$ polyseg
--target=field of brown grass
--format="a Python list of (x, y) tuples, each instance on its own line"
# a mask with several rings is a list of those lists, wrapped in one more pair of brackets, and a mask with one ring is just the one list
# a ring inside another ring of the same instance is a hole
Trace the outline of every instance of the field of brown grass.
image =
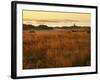
[(32, 69), (47, 68), (70, 67), (85, 66), (89, 66), (91, 65), (90, 61), (91, 62), (90, 58), (91, 54), (89, 53), (91, 53), (90, 46), (90, 33), (86, 32), (87, 31), (82, 32), (78, 31), (79, 32), (67, 31), (55, 31), (49, 32), (51, 31), (46, 31), (42, 32), (44, 31), (33, 32), (29, 32), (25, 31), (27, 32), (23, 32), (23, 69)]

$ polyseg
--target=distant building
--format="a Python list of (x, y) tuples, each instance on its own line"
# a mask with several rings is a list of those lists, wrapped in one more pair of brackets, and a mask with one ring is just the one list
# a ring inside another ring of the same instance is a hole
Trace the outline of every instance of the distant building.
[(75, 25), (74, 23), (72, 27), (77, 27), (76, 23)]

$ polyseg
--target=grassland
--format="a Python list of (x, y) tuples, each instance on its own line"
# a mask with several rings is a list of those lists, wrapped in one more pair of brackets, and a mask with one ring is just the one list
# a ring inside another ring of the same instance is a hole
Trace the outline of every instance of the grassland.
[(23, 69), (32, 69), (47, 68), (70, 67), (85, 66), (89, 66), (91, 65), (90, 61), (91, 57), (89, 56), (91, 56), (90, 52), (91, 54), (90, 45), (90, 30), (89, 32), (87, 31), (44, 31), (40, 32), (42, 31), (29, 32), (25, 31), (24, 33), (23, 31)]

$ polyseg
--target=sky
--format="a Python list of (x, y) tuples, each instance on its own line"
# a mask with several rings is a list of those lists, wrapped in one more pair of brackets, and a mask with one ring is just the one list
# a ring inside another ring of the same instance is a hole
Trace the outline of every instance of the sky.
[(69, 26), (73, 26), (71, 25), (75, 24), (79, 26), (90, 26), (91, 24), (91, 14), (89, 13), (81, 13), (73, 12), (75, 13), (71, 12), (54, 12), (48, 11), (50, 12), (44, 11), (34, 11), (24, 10), (23, 13), (23, 24), (31, 24), (36, 26), (39, 25), (47, 25), (51, 27), (56, 27)]

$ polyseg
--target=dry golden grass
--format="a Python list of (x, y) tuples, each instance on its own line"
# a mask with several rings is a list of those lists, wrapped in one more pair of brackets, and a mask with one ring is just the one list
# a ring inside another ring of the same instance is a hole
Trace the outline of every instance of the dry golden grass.
[(90, 60), (90, 33), (85, 32), (81, 32), (77, 31), (79, 32), (65, 31), (53, 31), (51, 32), (47, 31), (41, 32), (42, 31), (38, 32), (23, 32), (23, 69), (28, 69), (45, 68), (50, 68), (63, 67), (67, 67), (84, 66), (89, 66), (91, 65)]

